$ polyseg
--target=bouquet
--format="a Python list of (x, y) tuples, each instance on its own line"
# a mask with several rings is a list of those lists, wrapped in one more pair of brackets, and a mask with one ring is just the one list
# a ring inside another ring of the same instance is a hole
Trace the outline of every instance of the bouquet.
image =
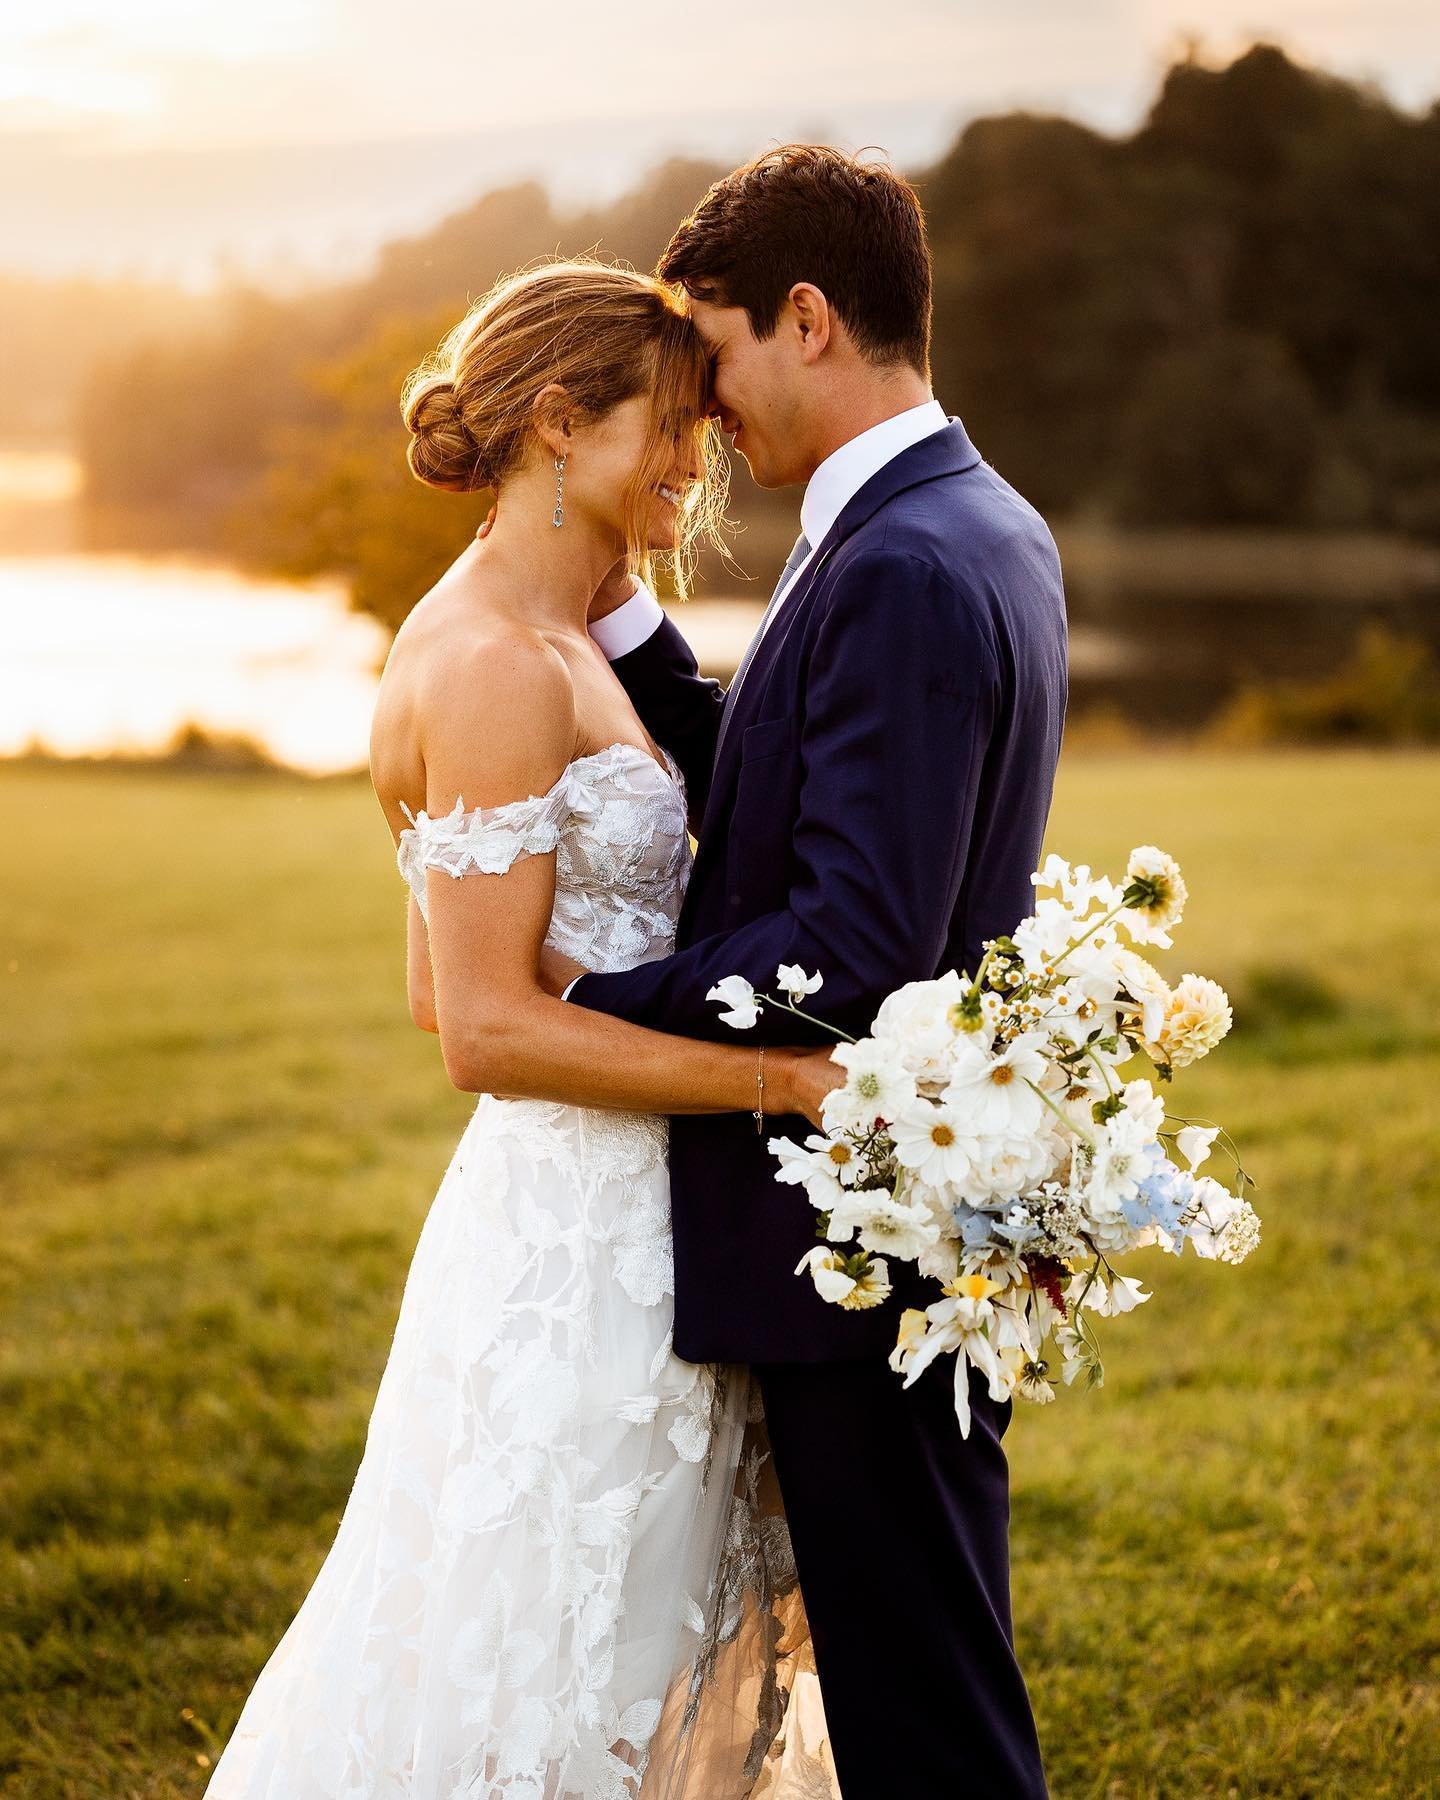
[[(975, 975), (951, 972), (903, 987), (885, 999), (866, 1038), (853, 1039), (831, 1026), (846, 1081), (824, 1101), (822, 1134), (769, 1140), (779, 1182), (802, 1187), (817, 1214), (817, 1242), (797, 1267), (825, 1301), (856, 1311), (878, 1305), (891, 1293), (890, 1262), (911, 1262), (940, 1289), (934, 1304), (904, 1311), (890, 1363), (908, 1387), (942, 1354), (955, 1355), (955, 1407), (963, 1435), (970, 1434), (969, 1368), (982, 1372), (992, 1398), (1050, 1402), (1056, 1356), (1063, 1384), (1101, 1385), (1104, 1365), (1091, 1319), (1129, 1312), (1151, 1296), (1137, 1279), (1115, 1271), (1114, 1259), (1144, 1246), (1236, 1264), (1259, 1243), (1259, 1220), (1245, 1193), (1253, 1185), (1228, 1136), (1214, 1123), (1171, 1115), (1156, 1086), (1211, 1051), (1229, 1031), (1233, 1012), (1220, 985), (1191, 973), (1172, 988), (1142, 951), (1170, 947), (1188, 892), (1175, 860), (1153, 846), (1141, 846), (1129, 858), (1124, 887), (1053, 855), (1030, 880), (1045, 895), (1012, 935), (987, 941)], [(823, 986), (821, 974), (782, 964), (773, 996), (732, 975), (709, 991), (732, 1027), (752, 1027), (766, 1004), (825, 1025), (800, 1006)], [(1229, 1179), (1199, 1172), (1218, 1142)]]

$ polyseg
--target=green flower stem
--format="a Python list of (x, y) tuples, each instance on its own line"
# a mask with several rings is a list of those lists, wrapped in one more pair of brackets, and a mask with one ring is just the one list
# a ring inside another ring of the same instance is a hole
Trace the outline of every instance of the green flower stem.
[(853, 1044), (858, 1040), (831, 1023), (818, 1018), (802, 1010), (790, 999), (778, 1000), (767, 994), (757, 993), (756, 997), (764, 1003), (778, 1010), (787, 1011), (833, 1034), (836, 1038)]
[(1109, 1067), (1095, 1053), (1094, 1049), (1087, 1044), (1084, 1048), (1084, 1054), (1087, 1059), (1093, 1062), (1103, 1075), (1107, 1089), (1107, 1094), (1113, 1095), (1117, 1090), (1112, 1078)]
[(1108, 911), (1095, 920), (1083, 934), (1068, 945), (1052, 968), (1052, 973), (1057, 973), (1066, 959), (1076, 949), (1080, 947), (1097, 931), (1101, 929), (1121, 912), (1127, 909), (1123, 896), (1121, 901)]
[(1082, 1139), (1093, 1152), (1095, 1145), (1094, 1138), (1065, 1114), (1036, 1083), (1025, 1077), (1026, 1082), (1037, 1094), (1045, 1105), (1051, 1110), (1067, 1129), (1073, 1132)]

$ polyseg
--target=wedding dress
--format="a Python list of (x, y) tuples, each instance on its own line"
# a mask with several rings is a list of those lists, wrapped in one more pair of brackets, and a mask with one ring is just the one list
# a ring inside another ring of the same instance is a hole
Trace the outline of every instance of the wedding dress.
[[(320, 1574), (259, 1678), (206, 1791), (211, 1800), (623, 1800), (721, 1800), (830, 1794), (829, 1757), (783, 1519), (765, 1496), (766, 1458), (744, 1371), (684, 1364), (670, 1350), (672, 1278), (664, 1118), (481, 1095), (420, 1235), (353, 1491)], [(413, 816), (398, 848), (399, 867), (424, 912), (427, 870), (498, 877), (525, 855), (556, 853), (556, 898), (548, 942), (594, 970), (622, 969), (670, 950), (691, 859), (679, 771), (626, 743), (574, 760), (549, 793), (496, 808)]]

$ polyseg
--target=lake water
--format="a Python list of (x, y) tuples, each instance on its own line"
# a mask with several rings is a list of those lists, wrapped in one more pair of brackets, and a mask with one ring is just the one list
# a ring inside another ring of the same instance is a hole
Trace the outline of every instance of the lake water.
[[(70, 756), (161, 753), (189, 726), (252, 740), (277, 762), (316, 774), (364, 768), (375, 689), (389, 637), (374, 621), (349, 610), (343, 583), (296, 584), (257, 578), (220, 564), (173, 558), (86, 554), (76, 548), (78, 469), (69, 456), (0, 452), (0, 757), (35, 750)], [(1440, 642), (1440, 551), (1396, 540), (1220, 533), (1117, 533), (1060, 529), (1070, 607), (1072, 710), (1100, 700), (1166, 727), (1198, 723), (1242, 680), (1321, 675), (1345, 658), (1361, 625), (1374, 621)], [(757, 599), (690, 601), (678, 615), (704, 669), (724, 679), (733, 672), (764, 608)]]
[(389, 640), (377, 623), (347, 610), (343, 588), (330, 584), (295, 585), (254, 580), (219, 566), (124, 557), (57, 555), (0, 558), (0, 755), (36, 748), (60, 755), (142, 754), (163, 751), (188, 724), (253, 740), (284, 764), (319, 774), (354, 768), (364, 763), (376, 677)]
[[(0, 453), (0, 757), (36, 750), (64, 756), (158, 753), (189, 725), (254, 741), (276, 761), (317, 775), (365, 767), (376, 684), (390, 638), (376, 622), (349, 609), (344, 584), (324, 581), (299, 584), (256, 578), (225, 566), (188, 559), (84, 554), (67, 547), (78, 472), (67, 457)], [(708, 667), (733, 669), (760, 615), (758, 605), (703, 602), (687, 609), (686, 627)]]

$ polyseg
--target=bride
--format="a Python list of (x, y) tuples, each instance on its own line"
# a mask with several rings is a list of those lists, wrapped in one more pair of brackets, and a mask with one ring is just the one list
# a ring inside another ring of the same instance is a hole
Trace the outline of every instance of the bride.
[(259, 1678), (207, 1790), (211, 1800), (609, 1800), (778, 1796), (796, 1765), (805, 1794), (825, 1793), (803, 1616), (743, 1370), (690, 1366), (670, 1353), (672, 1290), (664, 1113), (804, 1109), (802, 1054), (756, 1050), (666, 1037), (616, 1021), (549, 996), (540, 977), (547, 947), (600, 971), (631, 966), (669, 951), (690, 862), (680, 771), (646, 732), (587, 629), (589, 618), (630, 595), (653, 550), (683, 554), (721, 504), (703, 348), (675, 296), (659, 283), (616, 267), (550, 264), (500, 284), (406, 383), (410, 469), (436, 487), (504, 494), (495, 527), (465, 550), (404, 623), (385, 668), (372, 731), (372, 776), (409, 888), (409, 994), (415, 1022), (437, 1031), (449, 1079), (480, 1097), (422, 1228), (353, 1492), (317, 1581)]

